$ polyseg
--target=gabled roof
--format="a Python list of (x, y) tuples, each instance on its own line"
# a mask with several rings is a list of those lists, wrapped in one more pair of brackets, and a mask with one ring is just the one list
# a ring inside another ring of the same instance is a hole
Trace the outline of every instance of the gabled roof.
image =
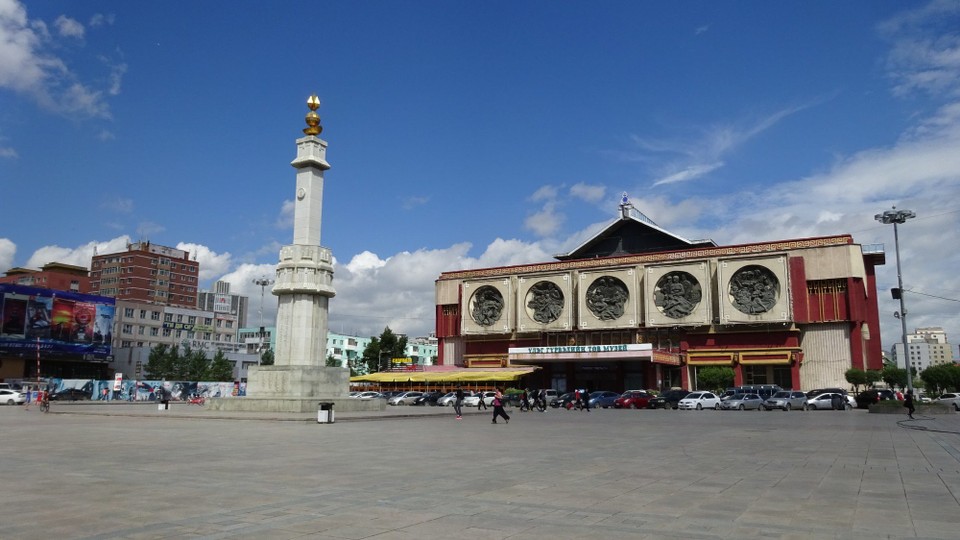
[(555, 258), (562, 261), (566, 260), (617, 256), (703, 247), (717, 247), (713, 240), (688, 240), (656, 225), (651, 219), (635, 208), (629, 201), (628, 197), (624, 193), (620, 206), (620, 216), (595, 235), (567, 254), (555, 255)]

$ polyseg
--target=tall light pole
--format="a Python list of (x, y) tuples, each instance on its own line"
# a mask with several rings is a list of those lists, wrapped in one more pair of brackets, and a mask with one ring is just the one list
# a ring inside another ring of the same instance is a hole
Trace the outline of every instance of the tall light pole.
[[(263, 307), (265, 288), (273, 284), (275, 281), (264, 277), (253, 280), (253, 283), (261, 287), (261, 299), (258, 312), (259, 314), (259, 335), (260, 341), (258, 349), (258, 353), (262, 354), (265, 334), (265, 329), (263, 325)], [(258, 357), (258, 366), (261, 360)]]
[(898, 225), (906, 222), (906, 220), (916, 217), (916, 214), (910, 210), (897, 210), (895, 206), (890, 210), (875, 215), (875, 219), (884, 224), (893, 224), (894, 228), (898, 283), (898, 287), (893, 297), (899, 298), (900, 306), (899, 312), (895, 312), (894, 316), (900, 319), (902, 327), (902, 338), (904, 362), (906, 368), (907, 380), (907, 389), (911, 394), (913, 390), (911, 368), (909, 358), (907, 338), (907, 311), (905, 307), (900, 255), (899, 248)]

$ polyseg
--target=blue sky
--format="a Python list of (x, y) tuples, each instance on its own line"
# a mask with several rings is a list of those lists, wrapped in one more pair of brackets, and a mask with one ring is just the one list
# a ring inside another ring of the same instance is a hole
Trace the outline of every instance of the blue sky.
[[(322, 237), (337, 259), (331, 330), (376, 335), (385, 327), (420, 336), (433, 329), (433, 282), (443, 270), (545, 261), (577, 245), (615, 217), (621, 192), (661, 226), (688, 238), (708, 238), (726, 244), (850, 233), (858, 243), (886, 243), (889, 263), (878, 273), (882, 291), (896, 284), (892, 228), (874, 222), (873, 215), (895, 205), (919, 214), (900, 230), (910, 326), (942, 326), (960, 342), (960, 255), (956, 252), (960, 215), (960, 2), (849, 1), (845, 2), (438, 2), (157, 2), (0, 0), (0, 183), (3, 187), (0, 269), (58, 261), (87, 265), (95, 245), (103, 253), (140, 238), (196, 252), (206, 288), (222, 277), (258, 305), (259, 291), (251, 279), (272, 275), (279, 247), (292, 241), (293, 158), (309, 95), (317, 92), (328, 153)], [(880, 293), (884, 348), (898, 340), (897, 304)], [(263, 316), (270, 322), (276, 310), (269, 297)]]

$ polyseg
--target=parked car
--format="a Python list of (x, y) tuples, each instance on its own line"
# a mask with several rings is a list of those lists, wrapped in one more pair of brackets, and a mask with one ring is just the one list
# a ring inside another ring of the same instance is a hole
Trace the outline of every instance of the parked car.
[(550, 402), (550, 406), (554, 408), (566, 408), (568, 404), (575, 402), (575, 392), (569, 392), (562, 395)]
[(812, 390), (806, 392), (806, 394), (808, 399), (824, 393), (839, 393), (847, 396), (847, 390), (840, 388), (821, 388)]
[(780, 409), (785, 411), (796, 410), (802, 410), (807, 398), (805, 393), (798, 391), (781, 391), (768, 398), (763, 402), (763, 408), (769, 411), (775, 409)]
[(437, 406), (437, 401), (444, 395), (439, 392), (427, 392), (422, 395), (414, 399), (411, 405), (416, 406)]
[(0, 404), (13, 405), (25, 403), (26, 400), (25, 395), (17, 391), (10, 389), (0, 389)]
[(666, 408), (673, 409), (677, 409), (679, 401), (688, 395), (690, 393), (685, 390), (669, 390), (662, 393), (648, 402), (648, 408), (653, 409)]
[(945, 393), (934, 400), (951, 406), (955, 409), (953, 410), (960, 412), (960, 393)]
[(627, 408), (634, 409), (647, 408), (650, 399), (654, 397), (653, 395), (641, 390), (629, 390), (624, 393), (614, 401), (614, 408)]
[[(545, 396), (545, 403), (548, 405), (559, 396), (557, 390), (553, 389), (543, 389)], [(536, 389), (532, 390), (528, 396), (528, 401), (530, 405), (533, 405), (535, 401), (535, 395), (540, 390)]]
[[(456, 392), (452, 391), (447, 393), (441, 397), (437, 400), (436, 405), (441, 406), (452, 406), (456, 400)], [(464, 390), (464, 397), (470, 395), (470, 392)]]
[(90, 400), (91, 396), (89, 391), (78, 388), (68, 388), (57, 392), (51, 393), (49, 397), (50, 400), (65, 401)]
[(492, 402), (496, 393), (492, 391), (486, 391), (481, 393), (468, 396), (465, 397), (463, 405), (469, 407), (478, 407), (481, 396), (487, 406), (492, 406)]
[(697, 391), (689, 394), (678, 401), (678, 408), (681, 410), (701, 410), (705, 408), (719, 410), (721, 401), (717, 395), (711, 392)]
[(851, 397), (837, 393), (822, 393), (807, 400), (804, 406), (804, 410), (828, 410), (835, 409), (834, 402), (834, 397), (838, 396), (842, 398), (844, 411), (854, 408), (857, 402)]
[(411, 405), (415, 399), (423, 395), (423, 392), (415, 391), (408, 391), (396, 396), (390, 398), (387, 402), (390, 405)]
[(884, 400), (896, 399), (895, 394), (888, 390), (886, 392), (875, 389), (870, 389), (860, 392), (854, 399), (854, 403), (857, 408), (864, 409), (868, 409), (871, 404), (874, 404)]
[(379, 392), (373, 391), (363, 391), (352, 397), (356, 399), (361, 399), (365, 400), (370, 399), (385, 399), (385, 396)]
[(722, 402), (722, 408), (725, 410), (760, 410), (764, 400), (759, 394), (751, 393), (740, 393), (742, 394), (737, 394), (727, 399)]
[(781, 386), (769, 384), (762, 384), (760, 385), (747, 385), (734, 387), (735, 394), (756, 394), (765, 399), (782, 390)]
[(594, 408), (612, 408), (616, 399), (620, 397), (620, 394), (612, 391), (596, 391), (589, 394), (589, 407)]

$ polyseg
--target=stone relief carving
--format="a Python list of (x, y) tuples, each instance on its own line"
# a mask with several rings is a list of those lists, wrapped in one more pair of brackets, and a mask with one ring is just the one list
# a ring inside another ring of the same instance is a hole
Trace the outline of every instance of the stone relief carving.
[(489, 286), (481, 286), (475, 291), (471, 300), (471, 316), (476, 323), (482, 326), (490, 326), (500, 319), (504, 305), (504, 301), (502, 295), (495, 287)]
[(547, 281), (541, 281), (530, 287), (525, 297), (528, 316), (535, 321), (544, 324), (550, 323), (558, 319), (562, 312), (564, 304), (564, 296), (560, 288), (554, 283)]
[(586, 303), (588, 308), (598, 319), (607, 321), (619, 319), (624, 313), (624, 307), (629, 297), (628, 289), (622, 281), (613, 276), (604, 276), (595, 280), (588, 288), (586, 292)]
[(749, 265), (738, 270), (730, 279), (728, 291), (731, 304), (738, 310), (745, 314), (760, 314), (768, 311), (776, 305), (780, 295), (780, 283), (774, 273), (765, 267), (757, 265)]
[(702, 292), (700, 284), (694, 276), (684, 271), (673, 271), (665, 274), (656, 283), (654, 295), (654, 304), (665, 316), (675, 319), (680, 319), (690, 315), (699, 304), (702, 298)]

